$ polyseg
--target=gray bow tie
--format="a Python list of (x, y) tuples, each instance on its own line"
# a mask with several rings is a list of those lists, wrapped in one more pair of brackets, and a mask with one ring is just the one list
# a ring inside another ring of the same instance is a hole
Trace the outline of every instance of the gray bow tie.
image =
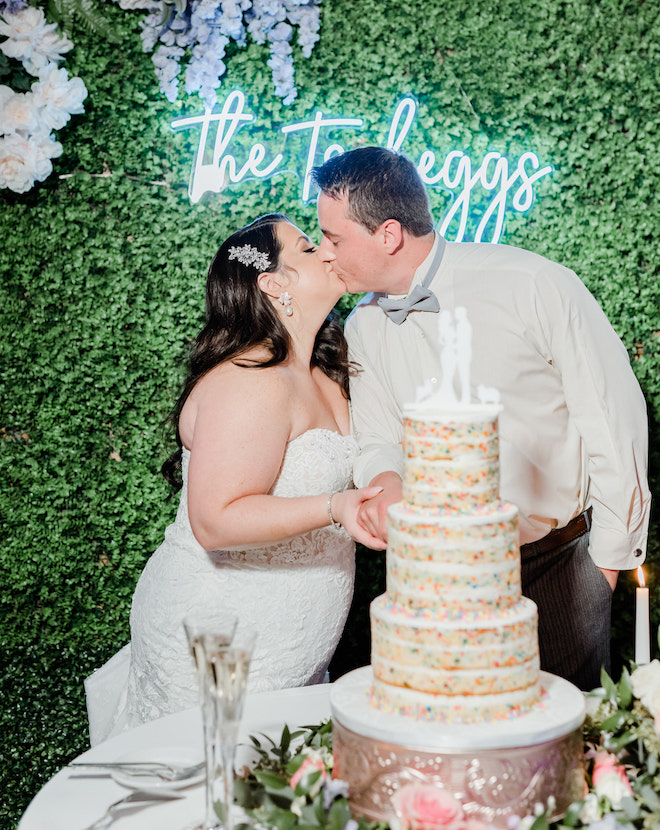
[(412, 311), (423, 311), (438, 312), (440, 308), (438, 300), (434, 293), (429, 289), (421, 285), (417, 285), (408, 295), (402, 298), (395, 299), (385, 298), (379, 298), (377, 302), (380, 307), (390, 318), (395, 324), (400, 325), (406, 320), (408, 314)]
[(437, 313), (440, 309), (439, 301), (434, 293), (430, 290), (429, 286), (439, 269), (442, 260), (446, 245), (444, 238), (436, 234), (437, 243), (436, 250), (432, 260), (428, 267), (426, 275), (420, 286), (416, 285), (408, 295), (399, 299), (382, 298), (378, 299), (378, 305), (392, 320), (395, 324), (400, 325), (405, 321), (410, 311), (428, 311)]

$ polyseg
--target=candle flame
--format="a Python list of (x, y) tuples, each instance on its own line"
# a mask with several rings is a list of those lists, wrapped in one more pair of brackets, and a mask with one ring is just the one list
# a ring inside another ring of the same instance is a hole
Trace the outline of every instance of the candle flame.
[(641, 587), (646, 587), (644, 574), (643, 569), (640, 565), (637, 569), (637, 575), (640, 588)]

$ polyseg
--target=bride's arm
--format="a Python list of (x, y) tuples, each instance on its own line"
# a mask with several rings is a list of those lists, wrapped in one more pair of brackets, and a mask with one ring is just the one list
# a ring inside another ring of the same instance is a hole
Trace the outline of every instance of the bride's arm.
[[(328, 494), (295, 498), (284, 498), (268, 495), (279, 473), (288, 442), (294, 433), (295, 417), (291, 405), (292, 396), (286, 368), (281, 366), (264, 369), (247, 369), (226, 364), (209, 373), (197, 386), (182, 413), (180, 428), (184, 443), (191, 451), (188, 479), (188, 510), (193, 534), (205, 549), (245, 549), (289, 539), (307, 531), (329, 525)], [(371, 487), (335, 495), (332, 502), (334, 518), (365, 544), (372, 546), (378, 541), (357, 526), (356, 515), (362, 502), (378, 492)]]

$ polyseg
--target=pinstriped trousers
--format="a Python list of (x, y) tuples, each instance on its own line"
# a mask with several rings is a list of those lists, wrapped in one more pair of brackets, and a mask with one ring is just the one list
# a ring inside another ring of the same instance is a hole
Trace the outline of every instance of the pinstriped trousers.
[(539, 615), (539, 640), (541, 669), (569, 680), (582, 690), (589, 690), (600, 685), (601, 666), (610, 672), (610, 638), (612, 591), (608, 582), (588, 553), (589, 531), (576, 539), (540, 554), (535, 549), (535, 542), (521, 547), (522, 584), (523, 594), (537, 603)]

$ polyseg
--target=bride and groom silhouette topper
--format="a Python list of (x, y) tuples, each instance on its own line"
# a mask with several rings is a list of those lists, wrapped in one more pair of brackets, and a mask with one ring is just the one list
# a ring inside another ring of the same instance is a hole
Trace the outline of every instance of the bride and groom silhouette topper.
[[(421, 386), (417, 388), (416, 402), (452, 408), (469, 406), (471, 402), (472, 327), (465, 307), (457, 306), (453, 313), (448, 309), (440, 309), (438, 316), (438, 341), (440, 348), (440, 366), (442, 375), (439, 387), (434, 392), (435, 379), (428, 380)], [(481, 405), (500, 404), (500, 395), (497, 389), (480, 384), (477, 388), (477, 396)], [(460, 392), (457, 396), (455, 380), (457, 374)]]

